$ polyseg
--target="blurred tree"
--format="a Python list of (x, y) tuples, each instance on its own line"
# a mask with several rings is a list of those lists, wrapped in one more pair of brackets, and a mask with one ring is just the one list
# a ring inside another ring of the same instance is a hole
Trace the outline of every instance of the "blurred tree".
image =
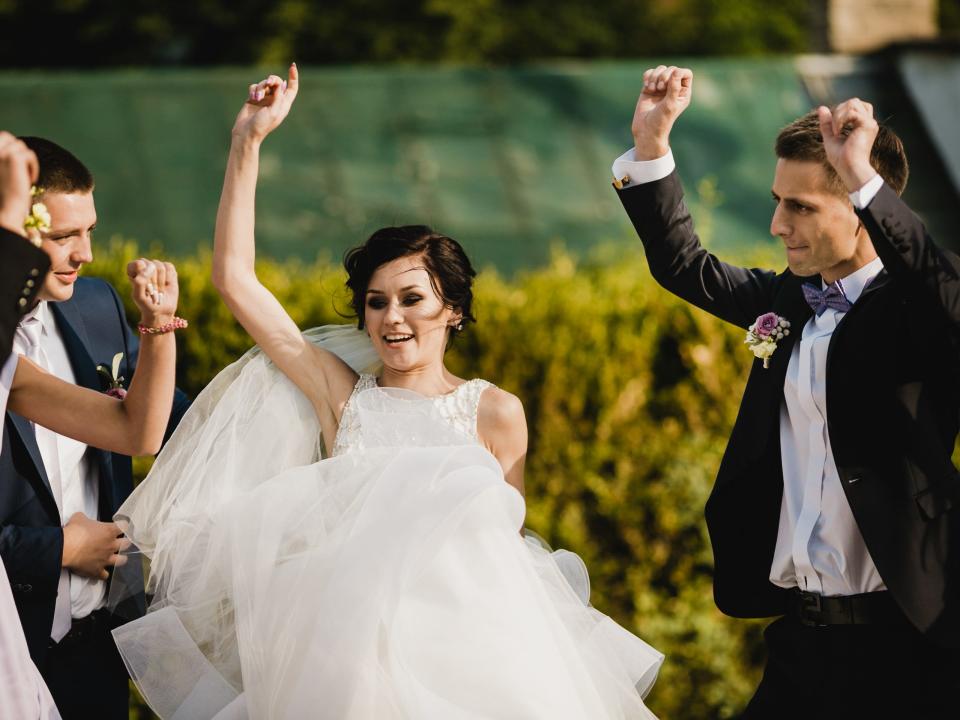
[[(474, 63), (510, 63), (551, 58), (622, 58), (662, 55), (753, 55), (807, 52), (813, 47), (811, 4), (803, 0), (781, 0), (775, 4), (759, 0), (607, 0), (603, 4), (571, 0), (197, 0), (190, 3), (137, 0), (118, 3), (107, 0), (0, 0), (0, 59), (6, 67), (73, 67), (240, 64), (285, 62), (290, 59), (313, 64), (444, 60)], [(960, 0), (940, 0), (938, 17), (944, 38), (960, 38)]]
[(807, 47), (807, 4), (802, 0), (784, 0), (774, 5), (757, 0), (610, 0), (602, 5), (574, 0), (346, 0), (198, 0), (190, 3), (129, 0), (121, 4), (104, 0), (0, 0), (0, 58), (6, 67), (78, 67), (274, 63), (292, 58), (310, 63), (341, 63), (442, 60), (503, 63), (546, 58), (629, 57), (656, 54), (710, 55), (803, 52)]

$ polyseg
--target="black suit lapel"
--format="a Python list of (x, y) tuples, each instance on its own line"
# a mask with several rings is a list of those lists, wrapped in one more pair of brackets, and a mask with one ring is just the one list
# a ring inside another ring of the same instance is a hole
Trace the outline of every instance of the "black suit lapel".
[(873, 294), (885, 287), (890, 281), (890, 275), (882, 268), (879, 273), (869, 282), (849, 311), (842, 316), (831, 336), (828, 348), (825, 368), (829, 370), (832, 366), (833, 351), (836, 346), (836, 338), (840, 337), (846, 329), (850, 318), (860, 312), (864, 305), (864, 301), (869, 301)]
[[(97, 391), (101, 391), (101, 383), (91, 351), (83, 317), (72, 302), (50, 304), (59, 329), (75, 376), (76, 384)], [(99, 519), (111, 519), (113, 506), (112, 471), (112, 453), (96, 448), (90, 447), (87, 452), (89, 458), (98, 471), (99, 497)]]
[(790, 333), (779, 341), (766, 369), (761, 360), (755, 360), (745, 389), (730, 447), (737, 446), (730, 456), (737, 458), (739, 462), (750, 464), (771, 456), (768, 452), (772, 444), (776, 444), (779, 454), (779, 417), (787, 369), (793, 349), (812, 313), (802, 294), (801, 284), (806, 281), (818, 281), (818, 278), (797, 277), (787, 272), (782, 275), (770, 310), (790, 322)]
[(885, 286), (890, 282), (890, 276), (885, 269), (881, 269), (879, 273), (869, 282), (860, 295), (860, 299), (870, 295)]
[(755, 375), (761, 376), (778, 389), (778, 399), (782, 393), (783, 384), (793, 347), (802, 334), (805, 325), (813, 313), (803, 295), (801, 286), (805, 281), (819, 285), (820, 277), (798, 277), (785, 272), (779, 292), (775, 296), (772, 311), (790, 322), (790, 333), (777, 343), (777, 348), (770, 359), (769, 366), (765, 369), (760, 362), (751, 377)]

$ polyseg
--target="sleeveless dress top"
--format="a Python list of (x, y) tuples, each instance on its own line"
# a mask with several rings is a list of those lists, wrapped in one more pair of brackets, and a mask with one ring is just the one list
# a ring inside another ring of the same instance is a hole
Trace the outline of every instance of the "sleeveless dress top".
[[(480, 400), (483, 393), (492, 384), (485, 380), (477, 378), (464, 382), (451, 392), (425, 399), (429, 401), (438, 415), (463, 436), (478, 444), (482, 444), (477, 431), (477, 420)], [(361, 392), (380, 388), (375, 375), (361, 373), (352, 393), (343, 410), (331, 455), (337, 456), (362, 450), (364, 446), (360, 429), (360, 419), (357, 411), (355, 398)]]

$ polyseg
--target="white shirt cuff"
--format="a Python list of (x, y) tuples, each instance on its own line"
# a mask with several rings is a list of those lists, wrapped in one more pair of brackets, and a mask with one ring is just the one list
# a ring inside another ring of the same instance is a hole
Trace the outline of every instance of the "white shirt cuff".
[(614, 184), (619, 187), (643, 184), (660, 180), (668, 176), (675, 168), (675, 162), (672, 154), (672, 150), (668, 150), (667, 154), (659, 158), (647, 161), (639, 161), (635, 159), (635, 149), (632, 147), (615, 160), (612, 166), (612, 170), (614, 178)]
[(849, 193), (849, 199), (856, 209), (865, 209), (883, 186), (884, 180), (879, 174), (875, 174), (872, 178), (863, 185), (859, 190)]

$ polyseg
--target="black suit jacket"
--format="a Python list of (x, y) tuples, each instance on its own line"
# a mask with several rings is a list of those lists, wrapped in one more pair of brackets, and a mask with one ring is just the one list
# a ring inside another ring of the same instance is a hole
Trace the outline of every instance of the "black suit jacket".
[[(960, 258), (934, 245), (921, 222), (886, 184), (865, 210), (857, 211), (885, 267), (834, 330), (828, 351), (826, 390), (830, 439), (843, 488), (868, 549), (886, 586), (911, 622), (934, 641), (947, 646), (960, 647), (960, 474), (950, 460), (960, 424)], [(794, 343), (812, 312), (803, 299), (800, 284), (821, 279), (727, 265), (700, 247), (676, 171), (661, 181), (621, 189), (618, 193), (644, 245), (651, 273), (665, 288), (714, 315), (746, 329), (762, 313), (773, 311), (791, 321), (795, 332), (780, 341), (767, 369), (755, 359), (737, 418), (705, 511), (715, 559), (714, 595), (719, 609), (738, 618), (784, 614), (787, 592), (768, 581), (778, 530), (783, 484), (779, 435), (779, 416), (787, 367)]]
[[(39, 666), (42, 662), (51, 630), (61, 563), (63, 540), (61, 520), (30, 422), (21, 416), (7, 411), (3, 428), (3, 445), (0, 454), (0, 556), (5, 564), (32, 658)], [(129, 381), (134, 372), (139, 345), (126, 320), (121, 302), (115, 290), (104, 280), (80, 277), (76, 283), (72, 300), (50, 305), (63, 339), (78, 385), (98, 390), (103, 389), (96, 365), (109, 365), (117, 352), (124, 353), (119, 374)], [(110, 521), (116, 510), (132, 491), (132, 461), (128, 457), (90, 447), (88, 451), (93, 466), (97, 468), (99, 485), (99, 521)], [(167, 435), (190, 405), (187, 397), (177, 389)], [(124, 608), (125, 614), (136, 614), (137, 608)], [(142, 606), (142, 595), (133, 602)]]
[(14, 335), (18, 321), (26, 309), (31, 306), (49, 267), (49, 259), (45, 252), (35, 247), (21, 236), (0, 227), (0, 368), (10, 354)]

